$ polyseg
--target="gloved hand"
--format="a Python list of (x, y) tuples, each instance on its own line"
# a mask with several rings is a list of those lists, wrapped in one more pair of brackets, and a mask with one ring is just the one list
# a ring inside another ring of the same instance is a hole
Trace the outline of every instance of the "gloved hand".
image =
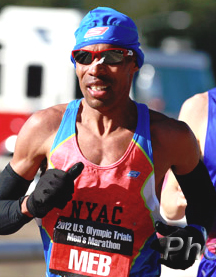
[[(170, 226), (158, 221), (155, 225), (155, 228), (158, 233), (164, 236), (155, 240), (151, 242), (151, 248), (161, 253), (162, 257), (157, 261), (162, 264), (168, 267), (175, 269), (186, 269), (191, 266), (192, 266), (196, 259), (197, 254), (199, 254), (203, 248), (205, 241), (204, 237), (202, 232), (196, 228), (189, 225), (183, 228), (175, 226)], [(202, 226), (197, 226), (199, 227), (204, 229)]]
[(79, 162), (74, 165), (66, 172), (62, 170), (56, 169), (48, 169), (45, 173), (40, 179), (36, 186), (34, 191), (30, 195), (27, 201), (27, 208), (30, 213), (35, 217), (42, 218), (51, 210), (55, 207), (61, 209), (65, 207), (68, 201), (72, 200), (72, 195), (74, 191), (74, 181), (81, 173), (84, 167), (83, 163)]

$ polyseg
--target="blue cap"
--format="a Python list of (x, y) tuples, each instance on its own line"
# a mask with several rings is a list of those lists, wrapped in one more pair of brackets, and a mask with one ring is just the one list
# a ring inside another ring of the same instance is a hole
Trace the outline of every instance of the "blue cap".
[[(137, 63), (139, 68), (143, 65), (144, 61), (144, 54), (140, 48), (140, 44), (138, 40), (138, 33), (137, 28), (133, 20), (124, 14), (117, 11), (111, 8), (105, 7), (98, 7), (87, 14), (82, 20), (79, 27), (75, 32), (76, 44), (73, 50), (79, 49), (89, 45), (98, 44), (110, 44), (118, 46), (123, 48), (128, 49), (134, 50), (137, 54)], [(75, 61), (71, 55), (71, 59), (75, 66)]]

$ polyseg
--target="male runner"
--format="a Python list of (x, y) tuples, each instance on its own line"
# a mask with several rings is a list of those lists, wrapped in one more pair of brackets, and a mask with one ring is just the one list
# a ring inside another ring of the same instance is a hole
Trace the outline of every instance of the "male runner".
[[(76, 44), (72, 52), (71, 59), (74, 64), (84, 98), (36, 112), (26, 123), (19, 134), (14, 155), (12, 159), (0, 176), (0, 234), (13, 233), (34, 217), (41, 218), (40, 227), (47, 267), (46, 276), (108, 276), (112, 277), (141, 276), (149, 277), (160, 276), (160, 262), (170, 267), (185, 269), (193, 264), (197, 253), (192, 249), (186, 259), (188, 237), (202, 249), (205, 242), (205, 233), (209, 231), (214, 217), (214, 210), (215, 192), (206, 168), (199, 159), (199, 152), (195, 137), (186, 124), (149, 109), (145, 104), (140, 104), (130, 99), (129, 94), (134, 73), (143, 65), (144, 55), (140, 48), (137, 29), (134, 23), (129, 17), (110, 8), (100, 7), (91, 11), (85, 16), (75, 34)], [(168, 168), (172, 168), (188, 201), (188, 210), (187, 214), (188, 226), (174, 230), (162, 223), (159, 211), (160, 194), (164, 176)], [(34, 191), (28, 197), (24, 195), (31, 181), (46, 158), (47, 170), (40, 179)], [(167, 253), (167, 244), (173, 238), (180, 237), (184, 243), (182, 249)], [(157, 240), (155, 229), (166, 237)], [(201, 197), (204, 202), (204, 207), (199, 206)], [(160, 254), (168, 254), (159, 260)]]

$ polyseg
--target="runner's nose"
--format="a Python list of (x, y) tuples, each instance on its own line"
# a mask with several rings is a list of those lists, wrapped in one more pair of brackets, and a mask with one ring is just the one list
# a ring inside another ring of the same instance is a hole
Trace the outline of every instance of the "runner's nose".
[(89, 67), (89, 71), (90, 71), (92, 75), (96, 75), (101, 74), (102, 70), (104, 70), (105, 66), (104, 65), (104, 61), (105, 57), (103, 57), (99, 59), (98, 58), (93, 61)]

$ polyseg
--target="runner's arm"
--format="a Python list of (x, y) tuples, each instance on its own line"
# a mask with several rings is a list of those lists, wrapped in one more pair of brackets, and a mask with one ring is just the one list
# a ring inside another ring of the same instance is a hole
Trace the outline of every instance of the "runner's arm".
[(21, 205), (23, 201), (26, 192), (31, 182), (31, 181), (26, 180), (17, 174), (16, 173), (9, 164), (5, 168), (0, 175), (0, 223), (1, 221), (0, 228), (0, 235), (4, 235), (13, 233), (19, 230), (21, 227), (32, 219), (21, 212)]
[(32, 180), (36, 174), (45, 155), (43, 156), (40, 144), (42, 144), (40, 137), (44, 138), (39, 132), (38, 125), (40, 128), (40, 113), (32, 116), (24, 125), (19, 133), (16, 145), (15, 152), (11, 161), (0, 174), (0, 234), (4, 235), (13, 233), (17, 231), (34, 217), (28, 216), (30, 215), (27, 210), (23, 211), (22, 205), (26, 202), (25, 195)]

